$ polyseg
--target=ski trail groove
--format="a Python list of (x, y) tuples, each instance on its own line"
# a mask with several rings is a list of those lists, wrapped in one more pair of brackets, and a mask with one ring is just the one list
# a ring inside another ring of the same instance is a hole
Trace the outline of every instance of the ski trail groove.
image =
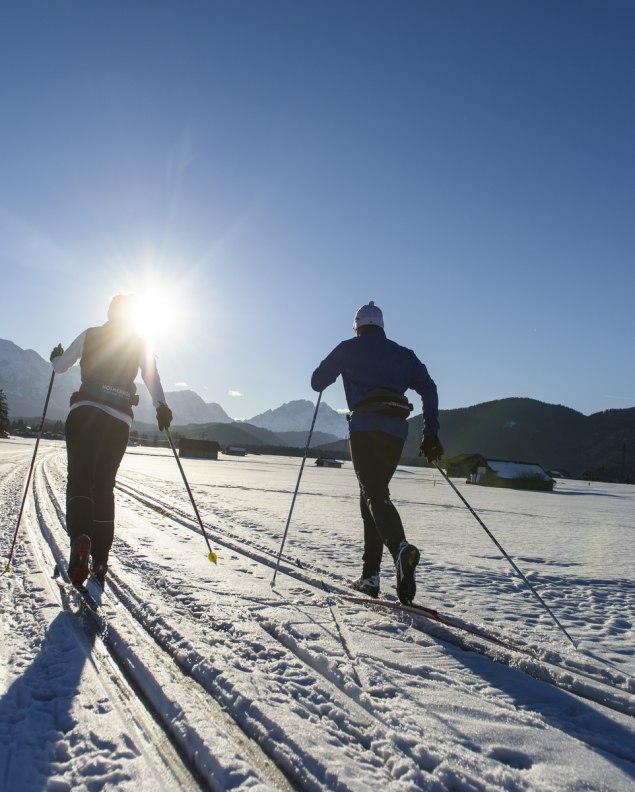
[[(127, 703), (132, 717), (142, 722), (154, 722), (149, 736), (168, 754), (165, 738), (178, 747), (179, 760), (172, 747), (173, 756), (166, 760), (175, 779), (175, 788), (198, 789), (201, 783), (211, 789), (224, 789), (213, 780), (219, 775), (218, 760), (214, 757), (220, 742), (229, 744), (224, 750), (238, 754), (243, 765), (248, 768), (242, 772), (253, 781), (277, 790), (291, 790), (295, 788), (250, 736), (243, 731), (192, 672), (187, 663), (176, 661), (170, 641), (153, 631), (145, 614), (147, 604), (139, 601), (123, 582), (109, 573), (109, 592), (100, 592), (99, 586), (88, 581), (88, 589), (99, 603), (97, 614), (84, 607), (88, 630), (96, 631), (101, 639), (104, 652), (120, 672), (136, 694), (136, 698), (130, 696)], [(40, 563), (46, 578), (46, 553), (48, 549), (57, 564), (64, 564), (67, 542), (62, 550), (60, 535), (65, 533), (62, 507), (54, 487), (41, 462), (36, 469), (34, 479), (35, 522), (46, 542), (47, 548), (39, 547)], [(73, 610), (82, 607), (79, 596), (69, 584), (59, 591), (66, 608)], [(185, 783), (183, 770), (178, 768), (179, 761), (198, 779), (198, 783)], [(166, 687), (176, 695), (171, 698), (163, 694)], [(156, 739), (159, 728), (163, 734), (163, 739)], [(53, 582), (50, 589), (61, 588)]]
[[(395, 763), (409, 763), (416, 778), (432, 773), (439, 760), (399, 734), (399, 723), (392, 727), (381, 723), (371, 706), (363, 707), (305, 658), (292, 651), (283, 639), (268, 633), (285, 655), (285, 663), (296, 680), (288, 682), (285, 688), (293, 691), (292, 698), (302, 719), (313, 722), (348, 754), (351, 762), (365, 766), (373, 775), (386, 774), (385, 782), (390, 783)], [(138, 573), (148, 587), (152, 586), (152, 597), (141, 601), (135, 590), (114, 573), (108, 585), (119, 603), (133, 616), (163, 651), (169, 654), (177, 665), (195, 680), (225, 708), (240, 712), (235, 703), (242, 693), (222, 678), (207, 657), (208, 649), (198, 641), (179, 636), (174, 640), (175, 629), (173, 623), (167, 624), (161, 615), (162, 608), (154, 609), (152, 604), (158, 597), (171, 602), (171, 614), (192, 616), (188, 601), (182, 602), (175, 598), (171, 583), (154, 570), (151, 561)], [(285, 772), (304, 788), (311, 788), (305, 769), (277, 756), (275, 740), (275, 722), (269, 719), (266, 711), (260, 710), (257, 716), (274, 738), (259, 738), (260, 745), (284, 767)], [(234, 629), (231, 623), (214, 625), (213, 641), (223, 640), (224, 630)], [(174, 520), (174, 516), (165, 505), (153, 503), (151, 509), (167, 519)], [(327, 765), (314, 770), (317, 785), (330, 772)], [(301, 759), (305, 751), (303, 741), (293, 743), (296, 756)], [(265, 654), (269, 657), (276, 655), (273, 645), (268, 645)], [(253, 662), (248, 648), (244, 657), (244, 664)], [(239, 716), (237, 723), (249, 732), (249, 727)], [(198, 530), (189, 519), (184, 521), (187, 528)], [(126, 544), (125, 539), (117, 542), (118, 553)], [(181, 523), (184, 515), (176, 514), (176, 521)], [(386, 745), (391, 746), (388, 761), (386, 755)], [(240, 641), (235, 652), (241, 656)], [(141, 503), (147, 509), (147, 495)], [(125, 557), (120, 555), (119, 560), (125, 562)], [(252, 709), (259, 705), (253, 701)], [(172, 639), (164, 638), (168, 633)], [(53, 502), (56, 496), (51, 492)]]
[[(593, 674), (581, 667), (575, 657), (549, 656), (554, 654), (552, 650), (543, 653), (530, 647), (525, 651), (519, 652), (501, 647), (494, 648), (478, 636), (458, 634), (449, 627), (420, 617), (397, 612), (393, 615), (395, 619), (431, 636), (454, 645), (466, 651), (473, 651), (575, 695), (635, 718), (635, 698), (622, 686), (628, 682), (623, 674), (613, 675), (604, 667)], [(194, 518), (152, 493), (144, 492), (128, 482), (117, 485), (122, 493), (154, 511), (200, 534), (200, 529)], [(243, 556), (271, 568), (275, 567), (276, 554), (264, 548), (252, 546), (247, 549), (244, 544), (229, 539), (226, 532), (206, 522), (205, 527), (209, 536), (215, 543)], [(327, 577), (333, 581), (334, 575), (299, 564), (295, 566), (287, 559), (286, 563), (280, 565), (279, 571), (320, 592), (322, 596), (330, 596), (323, 591), (323, 579)], [(341, 580), (336, 580), (332, 586), (334, 595), (348, 593), (348, 589), (343, 588)]]

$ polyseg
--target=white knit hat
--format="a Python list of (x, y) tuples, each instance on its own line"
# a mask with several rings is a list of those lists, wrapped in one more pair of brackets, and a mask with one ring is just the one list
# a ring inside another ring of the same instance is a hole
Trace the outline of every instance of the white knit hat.
[(383, 328), (384, 324), (382, 311), (375, 305), (373, 301), (369, 301), (368, 305), (363, 305), (357, 312), (354, 319), (353, 330), (356, 331), (361, 327), (367, 325), (374, 325)]

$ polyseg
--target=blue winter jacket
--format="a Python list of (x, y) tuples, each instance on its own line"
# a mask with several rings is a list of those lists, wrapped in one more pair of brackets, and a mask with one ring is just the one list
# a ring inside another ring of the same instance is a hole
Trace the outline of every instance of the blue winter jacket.
[[(383, 329), (373, 325), (360, 335), (342, 342), (322, 361), (312, 375), (311, 385), (314, 390), (320, 392), (333, 383), (341, 374), (343, 381), (348, 408), (352, 409), (374, 388), (387, 388), (404, 394), (406, 390), (413, 389), (422, 397), (423, 409), (423, 433), (427, 435), (437, 434), (439, 429), (438, 416), (438, 398), (436, 386), (425, 366), (412, 351), (388, 339)], [(352, 415), (349, 426), (350, 432), (377, 430), (406, 439), (408, 429), (406, 421), (402, 418), (371, 412), (358, 411)]]

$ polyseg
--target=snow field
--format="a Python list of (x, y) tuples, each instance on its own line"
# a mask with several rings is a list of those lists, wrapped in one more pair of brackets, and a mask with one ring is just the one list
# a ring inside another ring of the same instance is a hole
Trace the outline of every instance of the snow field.
[[(171, 452), (135, 449), (123, 460), (117, 497), (117, 536), (112, 556), (113, 590), (104, 605), (118, 627), (117, 611), (136, 601), (154, 641), (165, 644), (249, 740), (253, 740), (302, 789), (630, 789), (635, 777), (635, 730), (633, 718), (537, 680), (520, 671), (438, 639), (391, 615), (329, 598), (311, 582), (323, 577), (336, 588), (360, 573), (361, 534), (356, 483), (349, 464), (338, 470), (306, 465), (275, 589), (271, 578), (301, 459), (276, 457), (221, 458), (216, 462), (182, 460), (219, 564), (211, 564)], [(577, 665), (595, 674), (607, 673), (626, 697), (633, 694), (635, 598), (632, 555), (633, 488), (563, 481), (553, 493), (523, 493), (457, 485), (585, 650), (582, 655), (572, 649), (437, 472), (400, 467), (391, 488), (410, 540), (422, 548), (418, 598), (425, 604), (561, 656), (576, 655)], [(27, 740), (31, 752), (40, 755), (24, 789), (53, 788), (71, 771), (75, 788), (89, 788), (95, 760), (101, 777), (119, 773), (119, 788), (151, 789), (151, 762), (117, 756), (111, 765), (98, 751), (86, 713), (69, 705), (53, 751)], [(13, 691), (28, 674), (39, 677), (38, 640), (62, 640), (31, 620), (33, 593), (23, 590), (46, 571), (30, 569), (23, 544), (12, 575), (0, 577), (0, 604), (13, 620), (4, 629), (28, 637), (19, 656), (3, 647), (1, 729), (17, 717)], [(277, 785), (280, 781), (257, 767), (256, 753), (229, 749), (219, 757), (215, 776), (228, 788)], [(64, 447), (51, 444), (43, 450), (49, 490), (64, 503)], [(38, 683), (49, 689), (51, 701), (43, 707), (43, 720), (52, 718), (55, 700), (84, 701), (83, 681), (48, 680)], [(144, 675), (162, 687), (175, 713), (179, 702), (178, 686), (170, 688), (149, 654)], [(5, 474), (4, 460), (26, 469), (30, 452), (9, 443), (0, 445), (0, 473)], [(394, 575), (386, 557), (381, 581), (385, 593), (394, 595)], [(25, 730), (40, 706), (27, 696), (21, 708)], [(39, 608), (58, 615), (59, 607), (41, 586)], [(14, 495), (22, 480), (4, 477), (2, 486)], [(112, 728), (123, 744), (133, 744), (120, 723)], [(3, 550), (15, 513), (4, 516)], [(196, 732), (203, 741), (214, 738), (197, 724)], [(5, 753), (0, 766), (12, 777)], [(85, 752), (70, 752), (72, 738)], [(115, 601), (117, 586), (124, 596)]]

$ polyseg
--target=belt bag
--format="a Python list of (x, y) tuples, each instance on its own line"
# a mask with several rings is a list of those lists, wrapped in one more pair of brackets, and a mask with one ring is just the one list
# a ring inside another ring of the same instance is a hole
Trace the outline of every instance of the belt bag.
[(132, 405), (135, 406), (139, 403), (139, 396), (135, 393), (136, 387), (132, 384), (132, 389), (128, 386), (115, 385), (108, 383), (90, 380), (81, 384), (79, 391), (72, 394), (71, 399), (71, 404), (84, 399), (95, 401), (111, 407), (129, 412)]
[(412, 404), (408, 402), (405, 396), (399, 392), (384, 388), (373, 388), (361, 400), (354, 405), (348, 418), (349, 419), (357, 413), (364, 412), (378, 413), (378, 414), (407, 419), (414, 408)]

